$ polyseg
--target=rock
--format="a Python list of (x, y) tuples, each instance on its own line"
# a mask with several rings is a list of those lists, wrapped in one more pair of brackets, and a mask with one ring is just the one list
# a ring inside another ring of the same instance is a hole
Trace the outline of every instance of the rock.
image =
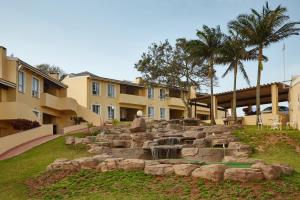
[(96, 162), (100, 163), (107, 159), (108, 158), (112, 158), (112, 155), (104, 154), (99, 154), (101, 155), (96, 155), (92, 157)]
[(76, 145), (84, 143), (83, 142), (83, 138), (74, 137), (74, 144)]
[(200, 120), (199, 119), (195, 119), (189, 118), (191, 119), (183, 119), (183, 125), (186, 126), (198, 126), (200, 124)]
[(96, 136), (86, 136), (86, 137), (82, 139), (82, 143), (85, 144), (90, 144), (94, 142), (95, 142)]
[(93, 146), (92, 148), (88, 150), (89, 153), (96, 154), (102, 154), (104, 153), (111, 154), (111, 149), (109, 147), (101, 146)]
[(168, 124), (166, 128), (166, 129), (171, 130), (182, 130), (183, 129), (181, 124)]
[(205, 138), (200, 138), (202, 139), (195, 139), (193, 142), (193, 146), (199, 148), (203, 148), (207, 147), (208, 143), (207, 145), (207, 142)]
[(191, 156), (195, 156), (198, 152), (199, 149), (197, 148), (182, 148), (181, 151), (181, 156), (184, 157)]
[(68, 160), (63, 158), (61, 159), (56, 159), (54, 162), (47, 166), (47, 170), (49, 171), (62, 170), (76, 170), (76, 171), (80, 169), (80, 165), (78, 161), (76, 161)]
[(279, 178), (281, 173), (281, 168), (277, 166), (268, 165), (263, 163), (257, 163), (253, 165), (252, 164), (251, 168), (258, 169), (260, 169), (264, 176), (267, 180), (274, 180)]
[(113, 140), (112, 143), (112, 147), (115, 148), (129, 148), (131, 145), (131, 141), (129, 140)]
[(148, 140), (144, 142), (142, 148), (145, 149), (152, 149), (150, 148), (156, 145), (158, 145), (158, 143), (154, 141), (153, 141)]
[(250, 145), (247, 145), (241, 142), (231, 142), (228, 144), (228, 148), (231, 149), (238, 149), (240, 151), (246, 152), (250, 152), (251, 154), (252, 150), (252, 149)]
[(98, 163), (96, 160), (91, 157), (81, 157), (83, 158), (78, 158), (73, 161), (75, 161), (79, 163), (82, 170), (83, 169), (95, 169), (97, 167)]
[(131, 146), (130, 146), (131, 148), (142, 147), (145, 141), (149, 140), (153, 140), (153, 135), (149, 133), (146, 133), (142, 132), (140, 133), (136, 133), (131, 135), (132, 139), (131, 142)]
[(96, 168), (98, 170), (104, 172), (111, 171), (119, 169), (119, 163), (123, 160), (125, 159), (122, 158), (109, 158), (99, 164)]
[(182, 132), (183, 137), (196, 138), (196, 139), (203, 138), (206, 136), (205, 132), (199, 131), (193, 130), (195, 131), (190, 130), (192, 131), (186, 131)]
[(66, 137), (65, 138), (65, 144), (70, 145), (70, 144), (74, 144), (75, 140), (75, 137), (73, 136), (68, 136)]
[(198, 169), (198, 165), (190, 164), (176, 164), (172, 166), (174, 167), (173, 168), (176, 175), (183, 176), (190, 176), (190, 175), (194, 169), (195, 170), (197, 167)]
[(291, 175), (294, 171), (294, 169), (290, 166), (286, 164), (274, 164), (273, 166), (279, 167), (281, 171), (282, 174), (287, 175)]
[(259, 169), (247, 168), (229, 168), (225, 170), (224, 177), (225, 180), (231, 180), (235, 181), (244, 182), (259, 181), (264, 179), (264, 175), (263, 174)]
[(202, 167), (196, 169), (192, 172), (192, 176), (195, 177), (203, 178), (209, 180), (216, 182), (222, 181), (224, 177), (224, 172), (226, 168), (226, 166), (222, 164), (209, 164), (211, 165), (207, 165), (201, 166)]
[(121, 133), (123, 134), (120, 134), (118, 139), (121, 140), (131, 140), (132, 139), (130, 134), (126, 133)]
[(257, 159), (242, 157), (226, 156), (223, 158), (223, 162), (233, 162), (248, 163), (256, 163), (262, 161), (258, 159)]
[(144, 118), (140, 117), (141, 118), (135, 118), (133, 121), (129, 130), (131, 130), (129, 131), (133, 133), (138, 132), (142, 132), (146, 131), (146, 122)]
[(224, 144), (224, 147), (228, 145), (228, 140), (225, 138), (215, 138), (211, 140), (211, 147), (223, 147)]
[(145, 165), (145, 161), (142, 159), (124, 159), (126, 160), (121, 160), (119, 163), (119, 168), (125, 170), (144, 170)]
[(155, 175), (160, 176), (169, 175), (175, 172), (174, 171), (174, 170), (172, 165), (170, 164), (152, 164), (154, 165), (150, 164), (151, 165), (147, 164), (145, 166), (144, 172), (147, 174)]

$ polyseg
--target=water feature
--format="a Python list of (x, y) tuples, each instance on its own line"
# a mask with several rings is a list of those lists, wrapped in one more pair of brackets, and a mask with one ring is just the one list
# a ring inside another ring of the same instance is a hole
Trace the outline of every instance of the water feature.
[(171, 159), (178, 158), (178, 156), (179, 152), (182, 147), (182, 145), (155, 145), (157, 146), (153, 146), (150, 148), (152, 156), (152, 159), (156, 160), (161, 159)]

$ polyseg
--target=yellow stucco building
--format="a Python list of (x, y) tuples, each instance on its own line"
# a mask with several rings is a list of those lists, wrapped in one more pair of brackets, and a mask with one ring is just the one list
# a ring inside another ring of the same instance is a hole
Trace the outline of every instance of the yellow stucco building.
[(0, 136), (4, 136), (16, 132), (11, 125), (12, 120), (19, 119), (25, 119), (33, 121), (37, 121), (41, 124), (51, 124), (55, 125), (53, 130), (57, 133), (61, 131), (63, 127), (69, 126), (74, 124), (70, 117), (76, 116), (84, 118), (87, 121), (97, 125), (101, 125), (101, 117), (82, 106), (77, 103), (75, 99), (69, 98), (67, 96), (67, 90), (68, 86), (58, 81), (58, 75), (56, 74), (49, 75), (40, 71), (18, 58), (7, 56), (6, 49), (5, 47), (0, 47)]
[[(132, 82), (106, 78), (87, 72), (81, 72), (83, 73), (70, 74), (61, 81), (65, 84), (68, 85), (67, 96), (76, 99), (79, 104), (102, 116), (104, 120), (110, 120), (114, 119), (122, 121), (129, 121), (133, 120), (136, 113), (139, 110), (143, 111), (144, 115), (149, 118), (158, 120), (159, 119), (176, 119), (187, 116), (187, 112), (184, 104), (180, 96), (180, 91), (175, 89), (168, 89), (161, 86), (146, 87), (142, 83), (141, 77)], [(192, 116), (194, 117), (196, 112), (196, 117), (203, 119), (209, 119), (209, 108), (202, 106), (193, 106), (192, 111), (193, 112)], [(191, 95), (196, 95), (196, 91), (193, 90)], [(222, 110), (220, 113), (224, 113)]]

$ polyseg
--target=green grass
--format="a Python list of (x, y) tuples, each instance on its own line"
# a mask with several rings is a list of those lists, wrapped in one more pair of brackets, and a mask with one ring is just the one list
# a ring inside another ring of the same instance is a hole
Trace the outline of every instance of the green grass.
[(65, 145), (63, 136), (53, 140), (32, 149), (20, 155), (10, 159), (0, 161), (0, 199), (26, 199), (26, 188), (24, 184), (24, 181), (29, 178), (40, 174), (46, 170), (46, 166), (58, 158), (66, 158), (71, 159), (73, 158), (87, 155), (86, 149), (82, 147), (74, 147)]

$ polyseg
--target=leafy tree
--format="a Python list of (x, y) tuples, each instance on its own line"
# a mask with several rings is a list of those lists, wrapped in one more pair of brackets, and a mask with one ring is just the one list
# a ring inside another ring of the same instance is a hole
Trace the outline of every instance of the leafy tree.
[(241, 35), (248, 45), (254, 47), (258, 50), (258, 72), (257, 76), (256, 97), (256, 107), (257, 123), (260, 113), (260, 90), (261, 72), (263, 69), (263, 49), (292, 35), (298, 35), (300, 29), (295, 26), (300, 22), (290, 22), (287, 14), (287, 9), (279, 4), (275, 9), (271, 10), (267, 2), (266, 5), (262, 7), (262, 11), (258, 11), (252, 8), (250, 14), (242, 14), (238, 16), (236, 20), (229, 22), (229, 28), (234, 30)]
[(153, 84), (161, 84), (165, 86), (170, 89), (176, 88), (180, 90), (182, 100), (186, 108), (188, 113), (188, 117), (192, 117), (191, 106), (189, 103), (189, 99), (191, 94), (191, 87), (198, 87), (207, 84), (207, 81), (205, 75), (205, 71), (201, 64), (202, 64), (201, 60), (194, 59), (190, 53), (189, 43), (185, 38), (181, 38), (176, 40), (176, 44), (174, 48), (167, 40), (158, 44), (155, 43), (150, 46), (147, 53), (143, 53), (140, 60), (135, 64), (135, 68), (140, 72), (141, 72), (146, 84), (150, 85)]
[(220, 25), (215, 28), (211, 28), (205, 25), (204, 25), (202, 29), (203, 30), (198, 30), (197, 33), (198, 38), (199, 39), (190, 41), (190, 46), (192, 54), (192, 57), (205, 61), (205, 65), (207, 69), (207, 77), (209, 78), (210, 82), (209, 87), (210, 85), (211, 101), (211, 124), (216, 124), (215, 119), (213, 107), (213, 98), (214, 92), (213, 92), (215, 76), (215, 72), (214, 65), (218, 56), (223, 43), (224, 38), (224, 34), (221, 32)]
[(44, 64), (41, 64), (34, 66), (41, 71), (47, 74), (54, 73), (58, 73), (60, 77), (64, 76), (66, 73), (65, 74), (64, 70), (59, 67), (54, 65)]
[(255, 50), (247, 51), (246, 48), (247, 46), (245, 42), (238, 34), (231, 30), (229, 32), (229, 36), (226, 36), (225, 42), (223, 44), (220, 50), (220, 54), (218, 58), (217, 59), (217, 63), (220, 64), (228, 65), (228, 67), (225, 72), (222, 76), (224, 78), (228, 73), (233, 71), (234, 75), (234, 81), (232, 103), (232, 113), (233, 119), (235, 123), (237, 122), (236, 105), (236, 92), (237, 74), (238, 70), (240, 71), (243, 77), (250, 86), (250, 81), (246, 72), (243, 62), (245, 61), (257, 59), (257, 51)]

